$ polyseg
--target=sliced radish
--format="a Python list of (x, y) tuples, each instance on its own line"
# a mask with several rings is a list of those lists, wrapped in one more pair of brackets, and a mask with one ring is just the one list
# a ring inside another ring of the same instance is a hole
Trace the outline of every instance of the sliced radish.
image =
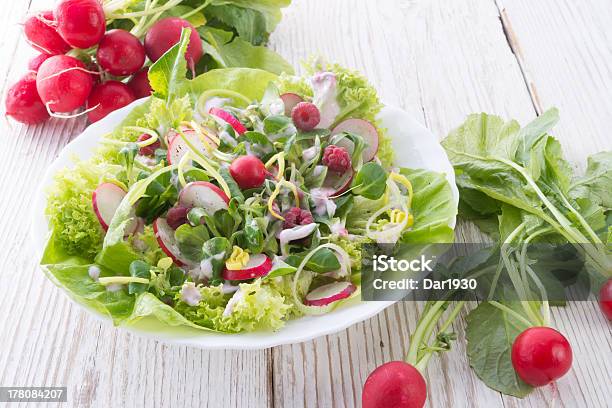
[[(348, 132), (353, 133), (362, 137), (367, 145), (363, 152), (363, 158), (364, 162), (369, 162), (374, 158), (378, 150), (379, 142), (379, 135), (375, 126), (366, 120), (353, 118), (345, 120), (336, 126), (332, 131), (332, 136), (344, 132)], [(343, 138), (337, 145), (345, 148), (352, 154), (354, 147), (353, 142), (346, 138)]]
[[(114, 183), (106, 182), (99, 185), (93, 193), (92, 196), (92, 202), (94, 211), (101, 225), (105, 231), (107, 231), (116, 211), (123, 199), (127, 194), (125, 190)], [(126, 235), (135, 232), (138, 227), (138, 222), (134, 217), (133, 221), (128, 224), (125, 230)]]
[(334, 302), (347, 298), (356, 290), (356, 286), (350, 282), (335, 282), (317, 288), (310, 292), (306, 295), (304, 303), (309, 306), (325, 306)]
[(185, 139), (186, 138), (193, 147), (198, 151), (207, 154), (208, 150), (205, 142), (209, 144), (213, 148), (217, 148), (217, 144), (205, 135), (203, 136), (205, 140), (204, 142), (197, 133), (192, 129), (182, 131), (185, 137), (184, 139), (179, 133), (172, 131), (167, 134), (169, 145), (167, 155), (167, 160), (169, 164), (178, 164), (180, 160), (190, 148)]
[(231, 270), (224, 267), (223, 278), (226, 280), (248, 280), (267, 275), (272, 268), (272, 262), (270, 258), (264, 254), (257, 254), (249, 257), (249, 260), (244, 268), (236, 270)]
[(244, 134), (247, 130), (245, 126), (235, 117), (230, 113), (224, 110), (219, 108), (214, 107), (210, 109), (209, 113), (217, 117), (227, 123), (240, 135)]
[(303, 98), (298, 95), (294, 93), (287, 93), (280, 95), (280, 97), (284, 103), (285, 115), (286, 116), (291, 117), (291, 113), (293, 108), (299, 103), (304, 101)]
[(228, 209), (229, 199), (225, 192), (218, 187), (208, 182), (200, 181), (196, 181), (187, 184), (181, 191), (179, 195), (179, 202), (181, 206), (188, 207), (196, 207), (203, 208), (208, 214), (212, 216), (219, 210), (224, 209)]
[(333, 194), (330, 195), (334, 196), (340, 194), (346, 191), (349, 187), (353, 179), (354, 172), (351, 168), (345, 172), (341, 174), (332, 171), (328, 171), (322, 187), (334, 190)]
[(168, 224), (165, 218), (159, 217), (153, 223), (153, 228), (157, 242), (164, 253), (171, 258), (179, 266), (184, 266), (189, 263), (189, 262), (182, 257), (175, 240), (174, 231)]

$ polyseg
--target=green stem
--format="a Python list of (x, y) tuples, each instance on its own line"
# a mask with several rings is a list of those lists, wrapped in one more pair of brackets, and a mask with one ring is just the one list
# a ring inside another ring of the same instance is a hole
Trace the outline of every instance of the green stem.
[(532, 322), (531, 322), (523, 316), (517, 312), (506, 306), (496, 301), (489, 301), (488, 303), (509, 314), (510, 314), (518, 320), (525, 324), (528, 328), (529, 327), (533, 326)]

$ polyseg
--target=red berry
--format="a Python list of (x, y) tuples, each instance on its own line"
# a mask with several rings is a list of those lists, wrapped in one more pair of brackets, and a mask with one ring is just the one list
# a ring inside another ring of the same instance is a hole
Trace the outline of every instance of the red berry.
[(308, 211), (297, 207), (293, 207), (285, 212), (282, 217), (286, 220), (283, 223), (283, 229), (289, 229), (295, 227), (295, 226), (311, 224), (313, 220), (312, 214)]
[(392, 361), (382, 365), (374, 370), (368, 377), (363, 387), (362, 400), (362, 404), (363, 408), (422, 408), (425, 403), (427, 395), (427, 388), (425, 380), (419, 371), (411, 365), (402, 361)]
[(549, 327), (531, 327), (520, 334), (514, 341), (512, 346), (511, 357), (512, 363), (515, 370), (519, 377), (528, 384), (536, 387), (548, 384), (562, 377), (571, 368), (572, 360), (572, 350), (570, 345), (566, 338), (559, 332)]
[(351, 168), (351, 158), (348, 152), (345, 148), (334, 145), (330, 145), (325, 148), (323, 157), (322, 162), (332, 171), (339, 173), (343, 173)]
[(612, 320), (612, 279), (609, 279), (601, 288), (599, 294), (599, 304), (602, 311), (606, 317), (610, 320)]
[(235, 159), (230, 166), (229, 170), (232, 177), (241, 189), (247, 189), (260, 187), (264, 182), (267, 174), (266, 169), (262, 161), (258, 157), (251, 155), (241, 156)]
[(292, 109), (291, 114), (292, 119), (295, 126), (300, 130), (306, 132), (313, 130), (320, 122), (320, 113), (318, 108), (313, 103), (305, 102), (300, 102)]
[(182, 225), (188, 223), (187, 215), (191, 209), (191, 208), (180, 206), (176, 206), (178, 207), (173, 207), (168, 210), (167, 215), (166, 222), (174, 231)]
[[(139, 154), (145, 156), (152, 156), (155, 154), (155, 150), (161, 147), (161, 143), (160, 143), (159, 139), (154, 142), (154, 143), (147, 146), (141, 147), (139, 150)], [(142, 134), (138, 137), (137, 141), (140, 142), (147, 140), (151, 138), (151, 135), (147, 134)]]

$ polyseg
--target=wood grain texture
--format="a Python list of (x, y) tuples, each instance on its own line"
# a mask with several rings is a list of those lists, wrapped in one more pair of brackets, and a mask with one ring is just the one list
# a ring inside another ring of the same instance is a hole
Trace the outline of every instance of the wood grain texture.
[[(83, 120), (61, 121), (53, 120), (42, 126), (0, 125), (0, 144), (4, 158), (0, 163), (0, 289), (0, 385), (68, 385), (71, 406), (282, 407), (358, 407), (363, 383), (369, 372), (383, 362), (402, 358), (408, 348), (408, 334), (414, 329), (422, 304), (405, 302), (391, 307), (377, 316), (341, 332), (301, 344), (260, 351), (206, 351), (185, 347), (169, 346), (109, 327), (74, 306), (39, 271), (28, 241), (29, 209), (39, 176), (65, 145), (86, 126)], [(547, 106), (560, 106), (563, 120), (556, 130), (574, 164), (582, 162), (589, 153), (611, 148), (611, 72), (612, 6), (606, 0), (595, 0), (588, 5), (568, 0), (513, 1), (475, 0), (388, 0), (377, 2), (362, 0), (293, 0), (270, 44), (294, 64), (314, 53), (362, 71), (374, 83), (387, 103), (402, 106), (441, 137), (473, 111), (493, 112), (525, 122)], [(426, 373), (429, 406), (546, 407), (554, 398), (558, 407), (605, 407), (612, 390), (612, 331), (593, 303), (582, 302), (554, 312), (555, 323), (569, 338), (576, 354), (572, 373), (560, 380), (558, 396), (548, 387), (522, 400), (501, 396), (480, 382), (469, 368), (465, 352), (464, 325), (460, 318), (454, 327), (460, 339), (452, 351), (431, 361)], [(50, 0), (7, 2), (0, 17), (0, 86), (3, 91), (24, 71), (27, 57), (34, 55), (22, 38), (16, 21), (22, 21), (27, 12), (53, 4)], [(480, 239), (472, 227), (460, 226), (457, 239), (467, 242)]]

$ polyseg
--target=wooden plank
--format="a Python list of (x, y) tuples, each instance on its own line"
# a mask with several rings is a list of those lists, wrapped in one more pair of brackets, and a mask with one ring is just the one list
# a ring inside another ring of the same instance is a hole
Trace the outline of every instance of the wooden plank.
[[(607, 1), (573, 2), (566, 0), (557, 1), (545, 0), (536, 2), (523, 0), (501, 1), (497, 3), (503, 23), (517, 60), (520, 64), (536, 108), (540, 112), (552, 106), (560, 107), (561, 119), (553, 134), (562, 142), (566, 156), (580, 171), (584, 169), (587, 155), (612, 148), (610, 113), (612, 109), (612, 101), (608, 92), (612, 88), (611, 49), (612, 31), (609, 22), (612, 17), (612, 4)], [(572, 345), (574, 353), (574, 362), (572, 372), (559, 382), (558, 397), (567, 406), (607, 406), (612, 387), (612, 327), (602, 315), (596, 301), (575, 303), (554, 312), (555, 324), (566, 336)], [(552, 389), (540, 391), (549, 399), (555, 397)], [(593, 352), (595, 343), (597, 352)]]
[[(45, 278), (31, 249), (28, 235), (32, 200), (41, 175), (63, 147), (83, 130), (86, 124), (84, 119), (64, 121), (54, 119), (42, 125), (30, 127), (0, 121), (0, 142), (5, 157), (0, 163), (0, 184), (3, 196), (0, 207), (0, 286), (4, 289), (0, 301), (0, 380), (0, 385), (68, 385), (70, 406), (99, 407), (140, 406), (235, 406), (266, 407), (271, 405), (271, 351), (207, 351), (185, 347), (170, 346), (113, 328), (110, 324), (101, 322), (68, 301), (65, 295)], [(8, 14), (2, 13), (0, 31), (2, 46), (0, 53), (0, 77), (12, 82), (24, 73), (26, 59), (35, 54), (19, 35), (20, 28), (15, 22), (23, 20), (29, 2), (20, 1), (7, 3)], [(49, 8), (49, 0), (33, 0), (31, 9)]]
[[(326, 2), (309, 1), (293, 3), (272, 41), (274, 47), (294, 62), (307, 57), (309, 50), (364, 72), (377, 87), (387, 103), (399, 105), (427, 124), (437, 135), (442, 136), (462, 121), (468, 113), (481, 110), (526, 120), (535, 115), (519, 67), (506, 42), (494, 3), (487, 1), (451, 2), (444, 1)], [(359, 406), (361, 387), (370, 371), (383, 362), (404, 358), (408, 344), (408, 335), (414, 328), (422, 304), (404, 303), (390, 308), (373, 318), (338, 334), (299, 345), (286, 346), (274, 349), (275, 389), (285, 391), (275, 393), (275, 406)], [(487, 407), (502, 406), (500, 395), (484, 386), (469, 369), (465, 349), (463, 320), (454, 325), (460, 339), (452, 351), (440, 358), (433, 359), (426, 373), (429, 390), (429, 406), (450, 406), (471, 401)], [(472, 229), (462, 228), (458, 233), (459, 239), (468, 242), (481, 239)], [(308, 16), (312, 24), (302, 25), (303, 16)], [(538, 406), (545, 406), (546, 402), (538, 398)]]

